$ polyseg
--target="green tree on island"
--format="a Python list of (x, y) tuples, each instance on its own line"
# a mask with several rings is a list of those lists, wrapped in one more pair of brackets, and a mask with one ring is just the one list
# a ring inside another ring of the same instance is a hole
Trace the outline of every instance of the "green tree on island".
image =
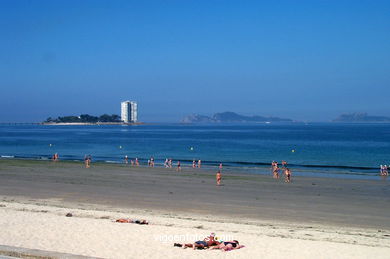
[(46, 119), (45, 123), (97, 123), (101, 122), (108, 123), (113, 122), (115, 123), (122, 122), (120, 116), (115, 114), (110, 115), (106, 114), (104, 114), (98, 117), (87, 114), (82, 114), (79, 116), (66, 116), (54, 118), (50, 117)]

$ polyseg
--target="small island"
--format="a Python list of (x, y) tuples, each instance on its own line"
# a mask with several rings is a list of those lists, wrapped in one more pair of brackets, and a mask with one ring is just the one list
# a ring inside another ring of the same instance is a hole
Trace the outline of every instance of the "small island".
[(380, 116), (371, 116), (366, 113), (352, 113), (348, 114), (343, 114), (336, 118), (337, 119), (332, 120), (332, 122), (353, 123), (390, 123), (390, 117)]
[(142, 123), (126, 123), (122, 121), (120, 116), (115, 114), (110, 115), (106, 114), (105, 114), (98, 116), (94, 116), (87, 114), (82, 114), (78, 116), (66, 116), (54, 118), (50, 117), (45, 120), (42, 124), (47, 125), (96, 125), (94, 124), (103, 125), (117, 125), (122, 124), (127, 125), (140, 124)]
[(205, 115), (193, 114), (185, 117), (182, 121), (182, 123), (260, 123), (281, 122), (293, 122), (293, 120), (289, 119), (282, 118), (276, 117), (252, 116), (246, 116), (242, 115), (232, 112), (223, 112), (221, 113), (217, 113), (210, 117)]

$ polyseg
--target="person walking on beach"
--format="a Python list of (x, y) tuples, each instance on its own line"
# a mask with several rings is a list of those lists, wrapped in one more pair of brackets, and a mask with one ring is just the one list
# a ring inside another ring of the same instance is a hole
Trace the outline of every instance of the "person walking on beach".
[(153, 167), (154, 167), (154, 157), (151, 157), (150, 160), (150, 166)]
[(55, 153), (52, 158), (53, 161), (56, 162), (59, 160), (59, 156), (58, 153)]
[(220, 169), (218, 172), (217, 170), (216, 177), (216, 182), (217, 186), (220, 186), (221, 184), (222, 177)]
[(89, 167), (88, 162), (88, 158), (86, 154), (84, 157), (84, 159), (85, 167), (88, 168)]
[(126, 154), (124, 158), (125, 164), (128, 164), (128, 156)]
[(285, 168), (284, 172), (285, 176), (285, 181), (286, 183), (290, 183), (291, 181), (291, 170), (289, 168)]
[(88, 158), (89, 168), (91, 166), (92, 158), (92, 157), (89, 153)]
[(222, 162), (219, 164), (219, 170), (221, 171), (223, 167)]
[(138, 166), (139, 166), (139, 162), (138, 158), (135, 158), (135, 165)]
[(278, 163), (275, 161), (273, 161), (272, 164), (272, 170), (273, 178), (278, 179), (279, 177), (279, 170)]
[(388, 169), (387, 165), (384, 165), (383, 168), (383, 174), (381, 175), (385, 176), (388, 176)]
[(84, 159), (85, 165), (86, 168), (90, 168), (91, 160), (92, 159), (91, 155), (85, 155)]
[(198, 163), (198, 168), (201, 168), (201, 160), (199, 158)]
[(178, 172), (181, 171), (181, 165), (180, 161), (178, 161), (177, 166), (177, 170)]
[(196, 168), (196, 163), (194, 159), (192, 163), (192, 168)]

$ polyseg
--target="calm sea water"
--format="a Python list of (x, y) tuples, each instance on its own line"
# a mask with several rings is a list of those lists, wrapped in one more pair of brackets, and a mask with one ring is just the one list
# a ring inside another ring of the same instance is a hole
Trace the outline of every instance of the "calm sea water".
[(123, 158), (126, 154), (131, 158), (138, 157), (143, 163), (153, 155), (157, 163), (162, 164), (165, 158), (171, 158), (175, 161), (180, 160), (184, 165), (191, 163), (193, 159), (201, 159), (204, 165), (212, 167), (222, 162), (226, 170), (245, 171), (252, 173), (269, 174), (269, 168), (272, 160), (280, 161), (287, 160), (295, 175), (316, 175), (321, 176), (367, 178), (379, 179), (379, 164), (390, 164), (390, 124), (323, 124), (295, 124), (283, 125), (269, 124), (247, 125), (187, 125), (171, 124), (127, 126), (116, 125), (112, 126), (50, 126), (36, 125), (14, 126), (0, 125), (0, 155), (4, 160), (8, 157), (46, 159), (58, 151), (61, 159), (74, 160), (82, 160), (85, 154), (91, 154), (94, 161), (123, 162)]

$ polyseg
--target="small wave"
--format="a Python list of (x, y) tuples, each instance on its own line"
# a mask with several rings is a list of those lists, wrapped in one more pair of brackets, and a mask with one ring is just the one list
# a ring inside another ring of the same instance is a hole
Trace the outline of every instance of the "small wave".
[(6, 155), (1, 155), (0, 157), (3, 158), (16, 158), (14, 156)]
[(108, 163), (115, 163), (116, 164), (120, 162), (117, 161), (106, 160), (103, 162)]

